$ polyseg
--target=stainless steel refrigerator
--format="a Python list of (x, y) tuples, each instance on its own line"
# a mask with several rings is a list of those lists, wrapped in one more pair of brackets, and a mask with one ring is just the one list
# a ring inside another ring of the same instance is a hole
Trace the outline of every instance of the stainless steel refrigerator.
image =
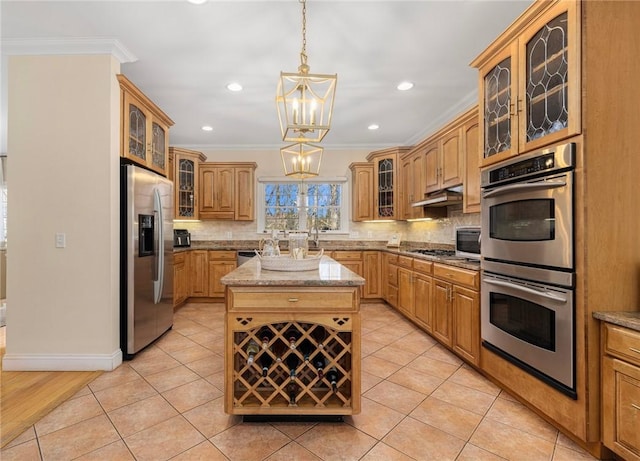
[(124, 359), (128, 359), (151, 343), (173, 326), (173, 183), (158, 174), (130, 164), (121, 164), (121, 205), (120, 216), (121, 220), (120, 295), (120, 344)]

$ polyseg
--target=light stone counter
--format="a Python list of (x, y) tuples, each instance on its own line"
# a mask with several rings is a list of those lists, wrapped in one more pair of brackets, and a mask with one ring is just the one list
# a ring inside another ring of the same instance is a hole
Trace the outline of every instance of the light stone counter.
[(626, 312), (622, 311), (601, 311), (592, 313), (594, 318), (610, 323), (628, 328), (636, 331), (640, 331), (640, 311), (634, 311)]
[(345, 267), (328, 256), (322, 256), (318, 269), (309, 271), (275, 271), (262, 269), (258, 257), (255, 257), (220, 279), (223, 285), (239, 286), (287, 286), (300, 287), (323, 286), (357, 286), (364, 285), (365, 279)]

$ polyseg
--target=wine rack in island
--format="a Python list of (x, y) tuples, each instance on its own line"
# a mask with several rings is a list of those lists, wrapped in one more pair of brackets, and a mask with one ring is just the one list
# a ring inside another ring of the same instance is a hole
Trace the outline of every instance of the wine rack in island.
[[(266, 288), (248, 292), (240, 287), (229, 287), (226, 318), (225, 371), (225, 409), (228, 414), (251, 415), (301, 415), (336, 416), (360, 413), (360, 330), (359, 295), (357, 287), (343, 287), (327, 290), (289, 289), (285, 292), (275, 293)], [(253, 307), (246, 306), (244, 301), (248, 297)]]

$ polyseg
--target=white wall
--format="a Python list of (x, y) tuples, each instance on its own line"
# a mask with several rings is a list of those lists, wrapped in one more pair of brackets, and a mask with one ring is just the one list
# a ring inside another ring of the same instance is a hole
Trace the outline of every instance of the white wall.
[[(8, 154), (11, 158), (11, 175), (8, 179), (9, 196), (7, 272), (7, 343), (3, 366), (4, 370), (61, 370), (112, 369), (122, 361), (119, 346), (119, 109), (119, 87), (115, 76), (119, 71), (119, 63), (109, 55), (94, 56), (14, 56), (9, 58), (9, 89)], [(66, 233), (66, 248), (55, 248), (55, 236), (57, 232)]]
[[(385, 241), (394, 233), (401, 233), (404, 240), (443, 244), (454, 244), (454, 228), (459, 225), (480, 225), (479, 213), (463, 214), (452, 207), (449, 218), (426, 222), (360, 223), (350, 221), (350, 235), (322, 236), (322, 239)], [(257, 226), (257, 222), (234, 222), (219, 220), (206, 220), (199, 222), (175, 222), (173, 228), (184, 228), (190, 231), (194, 240), (228, 240), (229, 231), (233, 240), (254, 240), (259, 237)], [(207, 156), (206, 161), (224, 162), (231, 161), (257, 163), (256, 177), (267, 176), (284, 176), (282, 163), (278, 149), (259, 151), (255, 150), (243, 151), (212, 151), (202, 150), (195, 146), (182, 146), (202, 152)], [(319, 177), (347, 176), (349, 180), (349, 188), (351, 189), (351, 173), (348, 166), (352, 163), (366, 161), (369, 150), (337, 150), (325, 149)]]

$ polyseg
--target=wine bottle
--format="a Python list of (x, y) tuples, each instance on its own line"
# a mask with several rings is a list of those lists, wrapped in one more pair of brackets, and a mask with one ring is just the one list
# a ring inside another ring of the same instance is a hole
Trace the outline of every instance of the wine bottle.
[(291, 327), (285, 334), (285, 338), (289, 341), (289, 346), (292, 350), (296, 348), (296, 342), (299, 336), (299, 332), (295, 327)]
[(308, 339), (305, 339), (301, 344), (299, 348), (300, 352), (302, 353), (304, 362), (307, 364), (310, 362), (310, 356), (313, 351), (313, 347), (311, 343)]
[(262, 368), (262, 375), (263, 377), (267, 377), (270, 368), (273, 362), (273, 360), (271, 356), (268, 352), (263, 352), (260, 357), (260, 364)]
[(258, 334), (259, 339), (262, 341), (262, 347), (264, 350), (268, 349), (269, 343), (273, 335), (271, 330), (267, 327), (266, 326), (262, 328)]
[(336, 368), (332, 367), (329, 371), (327, 375), (327, 377), (330, 382), (333, 392), (336, 393), (337, 391), (337, 382), (339, 378), (338, 372)]
[(317, 370), (318, 377), (320, 380), (323, 379), (324, 375), (324, 369), (326, 362), (324, 355), (320, 352), (314, 357), (314, 365)]
[(324, 343), (326, 339), (327, 333), (325, 328), (317, 324), (311, 333), (312, 338), (314, 339), (316, 343), (318, 348), (324, 348)]
[(273, 345), (272, 349), (275, 356), (277, 362), (281, 362), (283, 357), (287, 350), (287, 346), (280, 340), (277, 340)]
[(255, 356), (259, 350), (258, 344), (255, 341), (251, 340), (248, 345), (246, 350), (248, 355), (247, 364), (247, 366), (249, 366), (254, 362)]
[(300, 361), (299, 360), (298, 356), (294, 353), (290, 353), (287, 357), (286, 359), (286, 363), (289, 368), (290, 372), (290, 378), (291, 380), (295, 380), (296, 376), (296, 370)]
[(298, 387), (295, 382), (294, 383), (293, 381), (288, 384), (287, 388), (289, 395), (289, 403), (292, 407), (296, 405), (296, 399)]

